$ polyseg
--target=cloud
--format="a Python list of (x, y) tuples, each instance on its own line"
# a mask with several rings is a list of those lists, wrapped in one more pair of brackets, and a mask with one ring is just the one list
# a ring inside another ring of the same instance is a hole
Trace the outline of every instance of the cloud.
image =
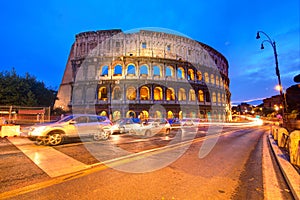
[(229, 46), (231, 43), (228, 41), (226, 41), (225, 44), (225, 46)]

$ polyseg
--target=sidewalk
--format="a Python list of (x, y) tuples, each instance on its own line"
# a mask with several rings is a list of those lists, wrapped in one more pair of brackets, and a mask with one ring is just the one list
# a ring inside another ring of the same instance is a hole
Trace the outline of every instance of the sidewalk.
[(273, 138), (271, 134), (270, 133), (267, 137), (272, 150), (278, 164), (283, 175), (284, 176), (287, 183), (288, 184), (295, 199), (298, 200), (300, 199), (300, 175), (294, 167), (289, 161), (285, 154), (278, 146), (276, 142)]

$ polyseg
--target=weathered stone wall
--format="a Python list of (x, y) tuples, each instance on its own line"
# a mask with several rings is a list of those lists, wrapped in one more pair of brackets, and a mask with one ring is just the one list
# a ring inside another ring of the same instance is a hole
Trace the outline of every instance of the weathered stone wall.
[[(112, 80), (120, 78), (112, 76), (112, 67), (118, 63), (125, 67), (131, 62), (140, 67), (143, 63), (148, 64), (149, 67), (156, 62), (163, 66), (162, 77), (165, 78), (165, 67), (168, 63), (173, 66), (176, 71), (180, 63), (186, 64), (190, 63), (196, 67), (197, 66), (212, 74), (217, 74), (224, 83), (224, 87), (226, 92), (226, 102), (230, 103), (230, 97), (228, 71), (228, 62), (224, 56), (209, 46), (186, 37), (167, 33), (141, 30), (133, 33), (125, 33), (120, 30), (108, 30), (104, 31), (97, 31), (85, 32), (77, 34), (75, 42), (72, 46), (62, 81), (57, 95), (58, 99), (55, 103), (55, 108), (60, 107), (66, 111), (72, 98), (74, 83), (79, 81), (84, 82), (88, 85), (90, 81), (99, 81), (100, 66), (106, 65), (110, 66), (108, 75)], [(97, 89), (85, 87), (85, 89), (79, 94), (74, 94), (74, 101), (81, 99), (85, 99), (86, 93), (91, 93)], [(91, 104), (97, 96), (89, 94), (88, 96), (95, 98), (89, 100)], [(221, 87), (216, 88), (217, 91), (223, 88), (223, 82)], [(152, 76), (151, 71), (148, 75)], [(187, 66), (183, 67), (187, 70)]]
[(216, 67), (224, 74), (228, 77), (228, 63), (225, 57), (212, 48), (204, 44), (188, 38), (176, 35), (166, 33), (149, 31), (142, 30), (135, 33), (125, 33), (118, 30), (113, 30), (111, 31), (105, 31), (87, 32), (76, 35), (76, 39), (74, 47), (75, 49), (75, 58), (90, 56), (106, 56), (110, 57), (131, 56), (140, 56), (165, 58), (178, 60), (180, 59), (192, 63), (212, 67)]

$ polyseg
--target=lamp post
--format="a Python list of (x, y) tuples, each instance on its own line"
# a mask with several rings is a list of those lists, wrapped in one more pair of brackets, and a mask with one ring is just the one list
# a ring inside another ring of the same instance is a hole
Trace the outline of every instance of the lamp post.
[(264, 45), (262, 45), (266, 42), (268, 42), (273, 48), (275, 60), (275, 68), (276, 74), (278, 78), (279, 88), (280, 95), (283, 108), (282, 109), (282, 116), (284, 120), (284, 115), (286, 107), (283, 91), (281, 81), (279, 69), (278, 64), (278, 60), (277, 56), (276, 45), (275, 41), (272, 41), (270, 37), (264, 32), (262, 31), (258, 31), (257, 34), (256, 39), (260, 39), (260, 33), (266, 36), (267, 38), (267, 40), (263, 40), (261, 44), (261, 49), (264, 49)]

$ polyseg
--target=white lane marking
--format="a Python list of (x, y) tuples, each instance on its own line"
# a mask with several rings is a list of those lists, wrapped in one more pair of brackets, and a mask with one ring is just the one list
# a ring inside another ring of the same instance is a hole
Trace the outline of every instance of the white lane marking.
[(58, 151), (51, 147), (45, 146), (38, 146), (33, 143), (35, 142), (31, 142), (26, 138), (10, 137), (7, 139), (19, 149), (29, 158), (41, 169), (51, 177), (55, 177), (75, 172), (88, 168), (88, 166), (70, 157), (65, 154)]

